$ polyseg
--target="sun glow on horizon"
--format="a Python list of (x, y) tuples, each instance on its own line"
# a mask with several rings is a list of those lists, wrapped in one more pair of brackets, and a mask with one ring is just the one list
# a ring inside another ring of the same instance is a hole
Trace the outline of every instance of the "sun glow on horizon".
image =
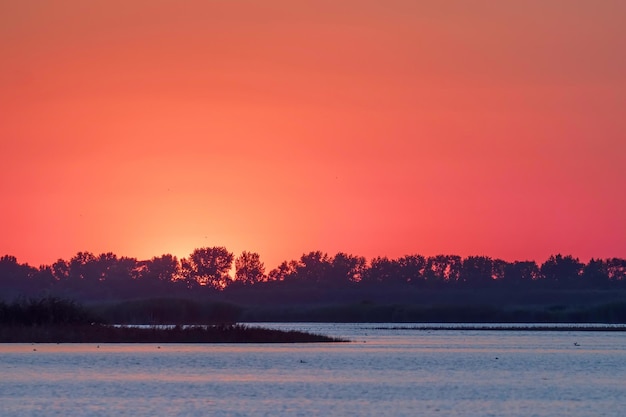
[(344, 252), (365, 257), (450, 254), (477, 254), (509, 260), (543, 260), (557, 252), (585, 259), (626, 256), (626, 200), (619, 191), (624, 188), (626, 59), (615, 51), (626, 50), (626, 2), (444, 2), (429, 0), (377, 2), (256, 0), (242, 4), (193, 0), (186, 2), (137, 0), (122, 6), (103, 1), (62, 0), (54, 3), (4, 2), (0, 16), (0, 49), (5, 63), (0, 70), (0, 186), (0, 251), (32, 264), (47, 263), (85, 251), (148, 259), (169, 253), (181, 259), (200, 247), (224, 246), (236, 256), (245, 250), (259, 253), (269, 269), (310, 251)]

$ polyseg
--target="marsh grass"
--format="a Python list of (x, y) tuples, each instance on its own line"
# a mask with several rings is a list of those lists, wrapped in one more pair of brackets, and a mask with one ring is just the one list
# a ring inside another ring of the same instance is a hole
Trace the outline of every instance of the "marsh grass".
[(136, 326), (110, 325), (90, 310), (75, 302), (52, 297), (39, 299), (19, 300), (9, 304), (0, 302), (0, 343), (286, 343), (335, 342), (341, 340), (324, 336), (295, 331), (285, 331), (252, 327), (231, 323), (185, 326), (181, 325), (169, 326)]
[(177, 326), (170, 327), (160, 326), (141, 327), (131, 326), (117, 326), (97, 324), (89, 325), (22, 326), (0, 326), (0, 343), (303, 343), (326, 342), (340, 342), (344, 340), (320, 335), (297, 331), (285, 331), (237, 325)]

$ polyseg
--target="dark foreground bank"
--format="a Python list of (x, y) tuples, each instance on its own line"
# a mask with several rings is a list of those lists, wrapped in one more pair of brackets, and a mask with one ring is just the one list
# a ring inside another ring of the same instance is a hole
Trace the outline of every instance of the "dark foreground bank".
[(144, 327), (116, 326), (99, 324), (77, 325), (14, 326), (0, 326), (0, 343), (311, 343), (320, 342), (341, 342), (345, 340), (299, 331), (285, 331), (236, 325), (177, 326), (170, 327), (158, 326)]
[(109, 324), (116, 323), (76, 302), (53, 297), (46, 297), (39, 299), (19, 300), (9, 304), (0, 302), (0, 343), (291, 343), (338, 342), (342, 340), (325, 336), (297, 331), (286, 331), (245, 326), (226, 321), (211, 322), (190, 326), (185, 325), (157, 326), (122, 326)]

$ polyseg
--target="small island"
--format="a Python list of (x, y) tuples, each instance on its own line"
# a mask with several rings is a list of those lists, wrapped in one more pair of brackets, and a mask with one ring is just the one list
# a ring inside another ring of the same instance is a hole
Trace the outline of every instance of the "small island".
[(324, 342), (340, 342), (344, 340), (326, 336), (297, 331), (285, 331), (273, 329), (250, 327), (237, 324), (181, 326), (151, 326), (147, 327), (127, 326), (117, 326), (101, 324), (91, 325), (0, 326), (0, 343), (311, 343)]
[(106, 323), (81, 305), (74, 302), (53, 297), (47, 297), (40, 299), (24, 300), (10, 304), (0, 303), (0, 343), (297, 343), (342, 342), (346, 340), (298, 331), (288, 331), (246, 326), (234, 323), (220, 323), (185, 325), (157, 325), (147, 326), (125, 325), (114, 325)]

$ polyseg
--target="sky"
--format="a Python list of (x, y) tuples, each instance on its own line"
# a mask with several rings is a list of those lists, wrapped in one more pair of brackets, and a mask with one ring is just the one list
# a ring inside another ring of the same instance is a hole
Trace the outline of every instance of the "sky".
[(395, 257), (411, 254), (484, 255), (502, 259), (543, 261), (553, 254), (570, 254), (585, 261), (592, 257), (626, 257), (626, 4), (621, 0), (449, 0), (240, 0), (123, 0), (0, 0), (0, 252), (35, 266), (73, 257), (78, 251), (107, 252), (144, 259), (169, 253), (183, 258), (198, 247), (223, 246), (238, 255), (242, 250), (258, 252), (268, 269), (312, 251)]

